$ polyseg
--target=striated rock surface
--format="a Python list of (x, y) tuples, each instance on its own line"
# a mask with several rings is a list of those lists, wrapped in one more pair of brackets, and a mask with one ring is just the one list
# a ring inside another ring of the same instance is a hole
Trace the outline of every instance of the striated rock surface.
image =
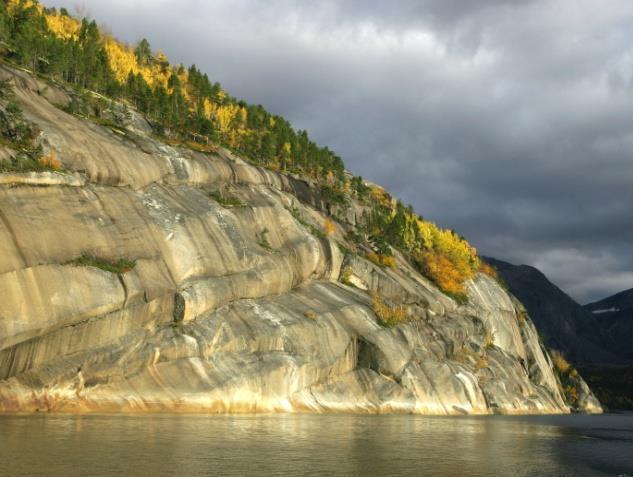
[[(0, 76), (11, 80), (26, 117), (40, 127), (42, 145), (54, 151), (68, 173), (0, 174), (0, 411), (114, 411), (251, 412), (296, 411), (407, 412), (435, 414), (538, 413), (569, 413), (551, 362), (522, 306), (493, 280), (481, 274), (468, 285), (469, 303), (459, 306), (400, 258), (395, 269), (381, 268), (362, 258), (341, 252), (345, 240), (340, 227), (328, 238), (314, 236), (304, 222), (320, 227), (325, 219), (318, 197), (308, 183), (248, 164), (225, 150), (204, 154), (165, 145), (151, 138), (139, 117), (126, 132), (111, 130), (71, 116), (55, 106), (68, 101), (64, 93), (29, 76), (3, 67)], [(392, 301), (408, 304), (412, 320), (396, 327), (382, 328), (373, 312), (370, 295), (372, 290)], [(113, 262), (125, 258), (135, 261), (135, 267), (118, 273), (78, 264), (77, 259), (87, 254)], [(222, 206), (208, 193), (220, 188), (243, 205)], [(338, 279), (343, 268), (351, 270), (351, 277), (344, 284)]]

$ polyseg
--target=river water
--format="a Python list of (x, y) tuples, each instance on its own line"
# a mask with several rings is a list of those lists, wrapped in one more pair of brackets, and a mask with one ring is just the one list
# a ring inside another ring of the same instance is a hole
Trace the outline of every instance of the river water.
[(243, 416), (144, 415), (136, 416), (68, 415), (0, 416), (0, 476), (206, 476), (259, 475), (396, 476), (401, 475), (446, 476), (633, 476), (633, 413), (596, 416), (464, 417), (434, 417), (403, 415), (265, 415)]

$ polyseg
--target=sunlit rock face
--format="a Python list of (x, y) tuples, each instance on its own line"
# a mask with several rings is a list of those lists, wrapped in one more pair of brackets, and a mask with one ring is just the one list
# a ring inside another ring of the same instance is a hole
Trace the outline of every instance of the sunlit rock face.
[[(344, 256), (338, 244), (346, 243), (340, 226), (329, 238), (315, 236), (305, 222), (321, 229), (324, 219), (319, 197), (309, 183), (250, 165), (222, 148), (212, 155), (164, 145), (152, 138), (139, 116), (124, 134), (83, 121), (55, 107), (68, 99), (64, 93), (23, 73), (3, 68), (0, 76), (11, 79), (25, 115), (42, 129), (41, 143), (54, 150), (68, 173), (0, 174), (0, 411), (249, 412), (401, 412), (430, 414), (569, 413), (551, 363), (521, 305), (490, 278), (480, 275), (468, 285), (469, 303), (459, 306), (399, 257), (397, 267), (382, 269), (358, 256)], [(412, 321), (393, 327), (381, 327), (371, 307), (371, 291), (410, 306)], [(114, 262), (122, 258), (136, 261), (133, 269), (118, 273), (76, 264), (77, 258), (87, 254)], [(207, 193), (220, 187), (241, 205), (223, 206)], [(585, 410), (599, 411), (599, 405), (586, 388)], [(342, 267), (353, 271), (344, 284), (338, 280)], [(352, 224), (358, 209), (347, 213)]]

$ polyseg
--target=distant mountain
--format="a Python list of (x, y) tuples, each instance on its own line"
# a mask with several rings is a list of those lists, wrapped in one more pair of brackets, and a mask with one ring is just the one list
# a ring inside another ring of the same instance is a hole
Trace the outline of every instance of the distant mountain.
[(604, 330), (608, 333), (615, 343), (619, 355), (624, 356), (628, 361), (633, 361), (633, 288), (621, 292), (602, 300), (585, 305), (584, 309), (592, 313)]
[[(485, 258), (489, 263), (496, 267), (500, 275), (507, 284), (511, 292), (523, 303), (548, 347), (562, 351), (570, 360), (579, 365), (586, 364), (612, 364), (624, 362), (624, 357), (611, 351), (618, 348), (599, 316), (580, 305), (554, 284), (540, 270), (527, 265), (515, 265), (492, 258)], [(629, 327), (629, 337), (632, 336), (633, 327)], [(631, 292), (629, 304), (633, 301), (633, 294)], [(614, 305), (600, 305), (607, 309)]]

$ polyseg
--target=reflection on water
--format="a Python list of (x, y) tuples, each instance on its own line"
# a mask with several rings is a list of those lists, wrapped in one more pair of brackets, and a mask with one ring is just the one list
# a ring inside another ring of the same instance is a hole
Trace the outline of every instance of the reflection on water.
[(633, 414), (598, 416), (496, 417), (443, 418), (401, 415), (385, 416), (329, 415), (199, 416), (154, 415), (150, 416), (0, 416), (0, 475), (85, 476), (125, 475), (138, 476), (181, 475), (396, 475), (461, 476), (633, 475)]

